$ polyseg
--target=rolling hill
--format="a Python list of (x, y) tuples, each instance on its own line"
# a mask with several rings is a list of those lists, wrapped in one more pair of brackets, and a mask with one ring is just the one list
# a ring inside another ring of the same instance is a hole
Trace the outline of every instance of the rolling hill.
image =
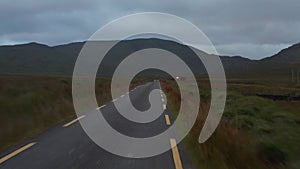
[[(51, 47), (46, 45), (35, 43), (7, 46), (0, 46), (0, 73), (36, 74), (65, 75), (71, 75), (77, 57), (84, 43), (85, 42), (78, 42), (74, 43), (66, 44)], [(238, 56), (220, 56), (227, 76), (233, 78), (246, 77), (283, 77), (290, 78), (292, 70), (296, 73), (298, 68), (300, 68), (300, 43), (299, 43), (285, 49), (274, 55), (260, 60), (252, 60)], [(118, 43), (111, 52), (109, 52), (103, 61), (103, 65), (106, 69), (104, 75), (111, 75), (115, 67), (128, 55), (133, 52), (146, 48), (159, 48), (167, 50), (176, 54), (189, 65), (196, 75), (201, 76), (205, 76), (206, 72), (201, 62), (187, 46), (172, 41), (157, 39), (137, 39), (133, 40), (128, 40)], [(204, 57), (217, 57), (214, 55), (210, 55), (201, 51), (196, 52)], [(106, 42), (97, 42), (101, 44)]]

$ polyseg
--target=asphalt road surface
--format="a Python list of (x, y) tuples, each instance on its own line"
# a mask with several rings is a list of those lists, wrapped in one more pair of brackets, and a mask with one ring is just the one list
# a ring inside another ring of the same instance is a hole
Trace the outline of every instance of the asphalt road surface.
[[(115, 155), (101, 148), (92, 141), (83, 130), (76, 117), (64, 123), (52, 128), (19, 146), (5, 153), (0, 155), (0, 169), (176, 169), (190, 169), (192, 166), (185, 152), (181, 143), (172, 149), (162, 154), (147, 158), (128, 158)], [(131, 122), (118, 113), (113, 102), (117, 101), (124, 98), (125, 94), (100, 107), (105, 118), (113, 128), (122, 133), (129, 136), (142, 137), (147, 137), (156, 135), (166, 130), (172, 124), (173, 120), (171, 114), (165, 105), (166, 98), (162, 97), (156, 98), (161, 101), (164, 108), (166, 109), (162, 115), (151, 123), (139, 124)], [(154, 89), (161, 89), (158, 80), (138, 87), (128, 93), (134, 106), (139, 110), (145, 110), (149, 108), (148, 94)], [(83, 116), (78, 119), (86, 118)]]

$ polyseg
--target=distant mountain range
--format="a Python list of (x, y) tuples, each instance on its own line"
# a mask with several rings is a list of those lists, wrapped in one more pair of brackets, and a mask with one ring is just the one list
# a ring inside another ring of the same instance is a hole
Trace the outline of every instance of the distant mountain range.
[[(0, 73), (36, 74), (67, 75), (71, 75), (77, 57), (84, 43), (85, 42), (78, 42), (68, 44), (55, 46), (51, 47), (46, 45), (35, 43), (7, 46), (0, 46)], [(227, 76), (233, 78), (238, 77), (268, 77), (272, 76), (281, 77), (290, 77), (291, 73), (300, 67), (300, 43), (299, 43), (285, 49), (274, 55), (260, 60), (252, 60), (238, 56), (220, 56), (222, 62)], [(158, 48), (165, 49), (174, 53), (177, 55), (189, 65), (197, 76), (205, 76), (206, 72), (202, 64), (198, 58), (194, 56), (187, 46), (172, 41), (157, 39), (137, 39), (133, 40), (128, 40), (118, 43), (111, 52), (109, 52), (103, 61), (102, 66), (106, 68), (103, 75), (111, 75), (114, 69), (126, 56), (135, 51), (146, 48)], [(204, 57), (215, 57), (215, 55), (210, 55), (202, 51), (198, 51), (196, 52)]]

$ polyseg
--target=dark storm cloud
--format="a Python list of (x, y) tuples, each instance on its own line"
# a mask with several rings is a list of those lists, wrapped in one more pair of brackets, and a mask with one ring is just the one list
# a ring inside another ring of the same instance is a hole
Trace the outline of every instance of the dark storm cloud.
[(0, 44), (11, 44), (35, 41), (52, 45), (74, 41), (85, 40), (100, 27), (106, 23), (121, 16), (137, 12), (151, 11), (164, 12), (174, 14), (189, 20), (205, 32), (215, 45), (220, 54), (241, 55), (252, 58), (259, 58), (273, 54), (277, 52), (284, 47), (300, 41), (300, 21), (299, 17), (300, 1), (296, 0), (290, 0), (286, 1), (278, 0), (256, 0), (248, 1), (226, 0), (172, 0), (162, 1), (154, 0), (150, 1), (132, 0), (106, 0), (102, 1), (94, 0), (88, 0), (84, 1), (78, 0), (55, 0), (49, 1), (27, 0), (13, 1), (15, 0), (2, 0), (0, 3), (0, 17), (1, 21), (0, 34)]

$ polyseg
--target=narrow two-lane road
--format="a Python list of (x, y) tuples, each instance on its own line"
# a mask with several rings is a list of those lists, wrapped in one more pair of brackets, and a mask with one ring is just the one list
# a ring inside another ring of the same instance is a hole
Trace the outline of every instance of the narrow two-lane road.
[[(153, 157), (138, 159), (121, 157), (110, 153), (101, 148), (92, 141), (86, 134), (81, 127), (77, 118), (52, 128), (21, 145), (5, 153), (0, 155), (0, 169), (120, 169), (188, 169), (192, 168), (186, 154), (183, 150), (181, 144), (162, 154)], [(143, 137), (149, 137), (160, 133), (166, 130), (173, 123), (173, 119), (166, 106), (166, 99), (163, 94), (158, 99), (162, 102), (162, 106), (165, 110), (159, 118), (150, 123), (142, 124), (132, 123), (119, 114), (114, 106), (113, 102), (123, 99), (125, 95), (129, 95), (133, 104), (137, 109), (142, 110), (148, 109), (150, 105), (148, 100), (150, 92), (155, 89), (160, 89), (159, 81), (154, 81), (140, 86), (125, 94), (100, 107), (104, 116), (111, 126), (122, 133), (130, 136)], [(170, 139), (170, 146), (176, 144), (176, 140)], [(81, 115), (80, 119), (86, 118)]]

